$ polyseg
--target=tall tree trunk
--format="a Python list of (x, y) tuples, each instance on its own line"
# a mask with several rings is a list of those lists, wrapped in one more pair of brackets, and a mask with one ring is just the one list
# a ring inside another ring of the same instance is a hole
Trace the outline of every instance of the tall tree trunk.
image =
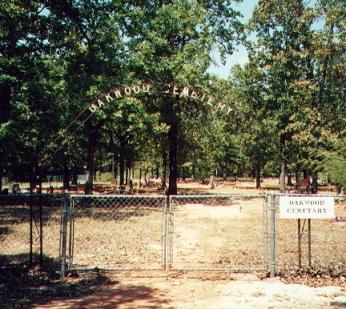
[(170, 144), (169, 155), (169, 183), (168, 194), (171, 195), (176, 195), (177, 193), (177, 179), (178, 175), (177, 166), (177, 138), (178, 128), (177, 124), (172, 124), (172, 125), (169, 131), (169, 140)]
[(292, 180), (292, 176), (290, 172), (287, 176), (287, 185), (289, 186), (293, 186)]
[(164, 145), (164, 141), (162, 144), (162, 153), (161, 151), (162, 159), (162, 172), (161, 187), (164, 191), (166, 188), (167, 170), (167, 158), (166, 151)]
[(32, 162), (31, 168), (30, 179), (30, 193), (33, 193), (35, 189), (36, 185), (36, 164)]
[(125, 170), (125, 185), (128, 185), (129, 181), (129, 170), (128, 166)]
[[(168, 195), (176, 195), (177, 193), (178, 166), (177, 164), (178, 144), (178, 130), (179, 126), (178, 122), (177, 109), (174, 108), (174, 97), (170, 104), (170, 128), (168, 133), (169, 153), (169, 180)], [(177, 106), (179, 103), (179, 98), (176, 98), (177, 102)]]
[(260, 189), (261, 185), (261, 166), (259, 162), (257, 162), (256, 165), (256, 189)]
[(318, 191), (318, 174), (317, 172), (313, 172), (312, 174), (312, 178), (311, 193), (316, 194)]
[(0, 151), (0, 195), (2, 192), (2, 184), (3, 168), (2, 157), (2, 153)]
[(304, 179), (307, 179), (309, 177), (309, 173), (306, 169), (303, 171), (303, 175)]
[(92, 194), (93, 192), (93, 188), (95, 172), (96, 172), (95, 165), (95, 158), (97, 147), (99, 137), (100, 129), (103, 125), (105, 121), (99, 121), (94, 127), (91, 123), (87, 122), (86, 127), (86, 132), (88, 137), (87, 152), (87, 178), (85, 186), (85, 194)]
[(125, 166), (124, 149), (124, 144), (121, 140), (120, 145), (119, 162), (119, 173), (120, 179), (119, 184), (120, 190), (123, 185), (124, 187), (124, 178)]
[(284, 151), (285, 147), (285, 139), (283, 135), (281, 135), (280, 138), (280, 193), (285, 193), (286, 188), (285, 183), (285, 166), (286, 164), (285, 159), (285, 155)]
[(296, 189), (298, 189), (298, 185), (300, 180), (300, 167), (298, 166), (296, 167), (295, 176), (295, 181)]
[(78, 174), (76, 170), (74, 170), (72, 175), (72, 179), (71, 183), (73, 186), (77, 186), (78, 184)]
[(95, 151), (96, 153), (96, 144), (95, 140), (91, 138), (88, 143), (87, 150), (87, 168), (85, 190), (85, 194), (91, 194), (93, 193), (94, 173)]
[(196, 163), (194, 157), (192, 160), (192, 179), (193, 181), (196, 177)]
[(141, 187), (142, 174), (142, 170), (140, 167), (139, 172), (139, 187)]
[(280, 164), (280, 193), (285, 193), (286, 186), (285, 185), (285, 163), (284, 159), (281, 159)]
[[(7, 122), (9, 119), (10, 115), (11, 89), (11, 85), (8, 83), (3, 83), (0, 87), (0, 125)], [(4, 141), (0, 140), (0, 194), (2, 191), (2, 180), (4, 164), (3, 163), (5, 160), (5, 152), (6, 150)]]
[(114, 153), (113, 156), (113, 171), (112, 169), (113, 176), (113, 180), (116, 181), (117, 181), (118, 173), (118, 165), (117, 154)]
[(69, 183), (70, 173), (67, 162), (67, 158), (65, 156), (64, 158), (64, 164), (63, 162), (64, 167), (63, 182), (63, 188), (66, 190), (68, 190), (70, 187)]

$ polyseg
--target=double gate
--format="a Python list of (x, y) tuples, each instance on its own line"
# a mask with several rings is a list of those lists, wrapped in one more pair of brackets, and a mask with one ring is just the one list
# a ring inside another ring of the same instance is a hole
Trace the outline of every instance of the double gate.
[(174, 196), (94, 195), (92, 196), (71, 196), (69, 204), (65, 205), (63, 219), (61, 247), (62, 267), (63, 275), (66, 268), (81, 269), (132, 270), (138, 269), (193, 270), (224, 270), (238, 272), (269, 271), (270, 260), (276, 252), (272, 245), (273, 227), (271, 218), (276, 213), (270, 211), (270, 203), (264, 195), (184, 195)]

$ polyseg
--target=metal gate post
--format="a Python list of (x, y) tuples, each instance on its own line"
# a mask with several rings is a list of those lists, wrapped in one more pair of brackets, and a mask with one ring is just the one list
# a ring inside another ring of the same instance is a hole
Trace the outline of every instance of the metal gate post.
[(163, 267), (166, 272), (168, 269), (168, 242), (169, 244), (168, 237), (168, 226), (169, 218), (168, 220), (169, 212), (169, 196), (167, 195), (165, 199), (164, 212), (164, 242), (163, 247), (164, 245), (163, 252)]
[(66, 263), (66, 258), (67, 238), (67, 229), (68, 215), (69, 201), (69, 197), (67, 193), (65, 191), (64, 195), (63, 210), (62, 215), (62, 219), (60, 233), (60, 241), (61, 245), (60, 246), (61, 250), (60, 254), (61, 266), (61, 279), (62, 281), (65, 277)]
[(75, 199), (74, 199), (70, 197), (69, 200), (69, 209), (68, 213), (69, 229), (69, 240), (68, 257), (67, 255), (68, 261), (67, 266), (69, 271), (71, 269), (73, 261), (74, 239), (74, 209)]
[(173, 210), (173, 205), (172, 196), (169, 196), (168, 203), (168, 247), (168, 251), (167, 249), (168, 255), (168, 270), (170, 270), (172, 269), (173, 261), (173, 219), (174, 215)]
[(268, 210), (269, 208), (268, 195), (267, 195), (264, 200), (263, 207), (263, 260), (265, 264), (267, 271), (269, 268), (269, 263), (268, 244), (269, 240), (268, 223)]
[(271, 193), (269, 197), (269, 208), (271, 220), (271, 238), (270, 236), (271, 241), (271, 245), (270, 264), (270, 276), (271, 278), (275, 277), (276, 271), (276, 203), (275, 201), (276, 197), (274, 193)]

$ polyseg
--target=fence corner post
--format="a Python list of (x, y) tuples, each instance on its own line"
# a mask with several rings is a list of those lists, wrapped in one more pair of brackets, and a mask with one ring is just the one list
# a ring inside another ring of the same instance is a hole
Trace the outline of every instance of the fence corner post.
[(165, 198), (165, 212), (164, 217), (165, 215), (164, 230), (164, 270), (168, 272), (171, 268), (171, 258), (170, 254), (172, 249), (171, 248), (171, 230), (170, 226), (171, 222), (171, 196), (167, 194)]
[(61, 233), (60, 237), (61, 245), (60, 259), (61, 263), (61, 280), (65, 279), (66, 265), (66, 260), (67, 240), (67, 226), (68, 220), (69, 200), (69, 196), (65, 191), (64, 195), (63, 208), (62, 216)]
[(271, 193), (269, 199), (270, 203), (269, 207), (271, 220), (271, 238), (270, 236), (271, 242), (271, 246), (270, 265), (270, 276), (271, 278), (275, 277), (276, 273), (276, 203), (275, 201), (276, 197), (275, 193)]

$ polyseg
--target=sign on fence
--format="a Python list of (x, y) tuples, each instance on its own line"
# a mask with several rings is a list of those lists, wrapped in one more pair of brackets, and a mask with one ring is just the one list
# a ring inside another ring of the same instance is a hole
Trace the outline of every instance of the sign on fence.
[(300, 196), (280, 196), (280, 218), (285, 219), (297, 219), (301, 218), (308, 219), (318, 219), (333, 218), (335, 217), (334, 210), (334, 197), (318, 196), (306, 196), (308, 197)]

